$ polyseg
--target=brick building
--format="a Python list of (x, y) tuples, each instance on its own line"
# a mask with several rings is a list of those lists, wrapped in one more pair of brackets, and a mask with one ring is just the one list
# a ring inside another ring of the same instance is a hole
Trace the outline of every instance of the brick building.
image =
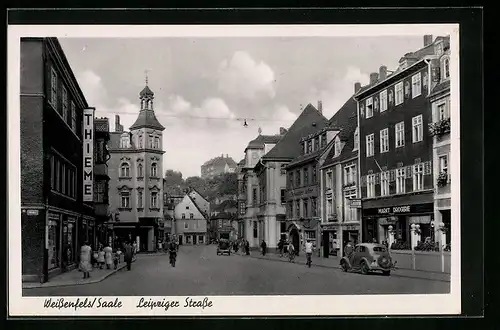
[[(97, 158), (102, 165), (107, 159), (105, 152), (106, 132), (100, 131), (98, 141), (94, 138), (92, 130), (93, 109), (89, 107), (75, 77), (57, 38), (21, 38), (21, 77), (20, 96), (21, 106), (20, 113), (21, 135), (21, 181), (22, 267), (23, 281), (47, 281), (51, 276), (76, 268), (81, 246), (85, 240), (95, 247), (97, 239), (95, 230), (102, 218), (96, 217), (94, 201), (106, 175), (102, 170), (94, 176), (94, 163), (92, 158)], [(90, 159), (86, 168), (89, 174), (85, 179), (90, 187), (86, 189), (84, 202), (84, 145), (84, 141), (95, 150), (87, 155)], [(84, 137), (82, 132), (84, 112), (90, 116)], [(106, 204), (107, 192), (103, 192), (96, 204)]]
[(432, 168), (432, 155), (433, 139), (428, 133), (428, 127), (432, 120), (432, 113), (428, 97), (433, 88), (438, 82), (439, 57), (435, 54), (439, 51), (439, 41), (447, 38), (439, 37), (433, 42), (431, 35), (424, 37), (424, 47), (416, 52), (406, 54), (400, 59), (398, 69), (388, 75), (386, 66), (380, 67), (379, 73), (371, 73), (370, 78), (370, 85), (362, 88), (355, 98), (358, 102), (359, 134), (360, 139), (359, 164), (361, 183), (362, 211), (362, 241), (386, 241), (390, 244), (396, 241), (399, 247), (404, 249), (413, 247), (421, 240), (432, 235), (431, 222), (434, 210), (434, 198)]

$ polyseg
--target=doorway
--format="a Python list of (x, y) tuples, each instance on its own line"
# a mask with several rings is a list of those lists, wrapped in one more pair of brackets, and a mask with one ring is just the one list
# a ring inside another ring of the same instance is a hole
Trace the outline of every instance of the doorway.
[(197, 235), (193, 235), (193, 245), (196, 245), (197, 243)]
[(300, 240), (298, 231), (296, 228), (292, 228), (290, 232), (290, 237), (293, 245), (295, 249), (297, 255), (299, 255), (300, 247)]
[(329, 248), (330, 244), (330, 232), (328, 231), (323, 231), (322, 240), (323, 240), (322, 245), (323, 243), (323, 257), (325, 258), (329, 258), (330, 250)]
[(183, 236), (181, 235), (179, 235), (179, 245), (182, 245), (183, 243)]

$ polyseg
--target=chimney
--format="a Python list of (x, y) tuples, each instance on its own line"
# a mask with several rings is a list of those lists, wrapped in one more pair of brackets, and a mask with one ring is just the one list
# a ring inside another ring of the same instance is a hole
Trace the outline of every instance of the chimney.
[(282, 135), (286, 134), (287, 130), (283, 127), (280, 127), (280, 131), (279, 129), (280, 135)]
[(322, 101), (320, 100), (318, 100), (317, 106), (317, 110), (322, 114), (323, 112)]
[(431, 44), (432, 44), (433, 40), (433, 35), (424, 35), (424, 47), (426, 47)]
[(370, 74), (370, 85), (375, 84), (378, 80), (378, 78), (379, 74), (375, 72), (374, 72)]
[(115, 115), (115, 132), (122, 132), (122, 129), (120, 123), (120, 119), (119, 115)]
[(360, 82), (356, 82), (354, 85), (354, 89), (355, 95), (361, 88), (361, 84)]
[(385, 66), (381, 66), (379, 69), (379, 77), (380, 81), (382, 81), (386, 79), (387, 77), (387, 67)]

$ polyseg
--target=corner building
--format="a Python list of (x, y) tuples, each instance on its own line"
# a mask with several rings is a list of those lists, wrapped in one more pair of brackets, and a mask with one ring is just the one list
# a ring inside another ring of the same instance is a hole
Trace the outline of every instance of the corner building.
[(124, 131), (117, 115), (115, 122), (115, 132), (111, 132), (110, 149), (109, 172), (110, 182), (109, 187), (111, 224), (117, 245), (126, 240), (135, 240), (140, 251), (155, 251), (157, 239), (161, 239), (162, 234), (159, 229), (163, 220), (163, 204), (161, 200), (163, 195), (163, 158), (162, 133), (165, 128), (159, 123), (153, 108), (154, 94), (147, 85), (140, 93), (140, 111), (137, 119), (128, 132)]
[(378, 72), (370, 74), (370, 86), (363, 87), (355, 97), (358, 103), (359, 133), (360, 140), (359, 163), (361, 182), (362, 210), (362, 241), (367, 242), (375, 241), (381, 243), (385, 241), (390, 245), (395, 242), (397, 249), (411, 249), (420, 241), (433, 236), (432, 222), (434, 210), (434, 196), (432, 171), (433, 139), (428, 133), (428, 127), (432, 120), (432, 113), (428, 97), (433, 88), (439, 81), (439, 61), (438, 56), (440, 41), (447, 38), (439, 37), (434, 41), (431, 36), (425, 35), (423, 48), (415, 52), (407, 54), (400, 59), (398, 70), (387, 76), (387, 68), (383, 65)]

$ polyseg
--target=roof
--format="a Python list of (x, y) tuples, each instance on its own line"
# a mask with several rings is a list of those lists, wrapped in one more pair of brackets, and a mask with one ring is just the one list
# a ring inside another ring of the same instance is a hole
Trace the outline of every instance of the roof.
[(246, 163), (245, 160), (246, 159), (243, 159), (239, 161), (238, 165), (242, 166), (243, 165)]
[(285, 134), (281, 138), (274, 148), (269, 151), (263, 158), (263, 160), (268, 159), (293, 159), (301, 155), (300, 141), (302, 137), (312, 134), (324, 128), (328, 125), (328, 121), (313, 105), (308, 104), (299, 116)]
[(282, 137), (282, 135), (260, 135), (255, 139), (251, 141), (250, 141), (246, 149), (251, 148), (264, 148), (265, 144), (277, 144)]
[(226, 200), (224, 201), (218, 205), (214, 205), (213, 208), (210, 208), (214, 211), (223, 211), (232, 208), (237, 208), (238, 206), (238, 205), (237, 201), (233, 200)]
[(206, 218), (207, 218), (207, 214), (200, 209), (198, 205), (194, 200), (189, 194), (186, 194), (191, 201), (195, 206), (196, 207), (200, 214)]
[(140, 93), (140, 97), (147, 96), (153, 96), (154, 94), (148, 86), (147, 84)]
[(148, 109), (143, 109), (139, 111), (139, 115), (135, 122), (130, 128), (130, 130), (133, 130), (143, 128), (149, 128), (162, 131), (166, 128), (162, 126), (158, 120), (155, 115), (154, 110)]
[(450, 81), (448, 78), (448, 80), (441, 82), (434, 87), (429, 96), (430, 97), (431, 97), (443, 92), (449, 91), (450, 87)]
[(211, 160), (205, 162), (202, 166), (214, 166), (218, 167), (220, 166), (224, 167), (226, 164), (230, 167), (237, 167), (237, 165), (235, 161), (230, 157), (226, 157), (220, 156), (210, 159)]

